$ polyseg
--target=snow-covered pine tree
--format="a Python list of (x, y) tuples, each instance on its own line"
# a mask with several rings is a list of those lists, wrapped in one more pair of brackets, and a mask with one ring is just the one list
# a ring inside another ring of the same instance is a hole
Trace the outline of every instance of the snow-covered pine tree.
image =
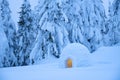
[[(42, 45), (38, 47), (40, 48), (35, 48), (37, 49), (41, 49), (37, 51), (41, 53), (37, 53), (43, 56), (41, 57), (43, 58), (47, 58), (47, 55), (49, 58), (49, 55), (53, 55), (57, 57), (59, 57), (61, 52), (61, 51), (66, 44), (69, 43), (67, 36), (67, 32), (64, 26), (65, 20), (65, 19), (61, 10), (60, 9), (59, 1), (58, 3), (57, 0), (44, 0), (43, 2), (39, 1), (38, 6), (36, 8), (37, 13), (39, 20), (38, 18), (39, 22), (39, 35), (43, 34), (42, 35), (41, 38), (40, 36), (36, 39), (36, 41), (37, 39), (40, 44), (38, 45)], [(38, 43), (36, 43), (37, 46)], [(41, 40), (40, 42), (39, 39)], [(36, 55), (38, 54), (33, 54)]]
[[(2, 36), (0, 43), (0, 67), (5, 67), (5, 63), (6, 63), (5, 59), (7, 59), (7, 57), (6, 53), (8, 49), (8, 41), (4, 31), (3, 28), (2, 18), (1, 13), (1, 6), (0, 7), (0, 36)], [(1, 3), (0, 1), (0, 6), (1, 4)]]
[(15, 26), (10, 14), (11, 12), (9, 6), (9, 4), (7, 0), (0, 0), (0, 12), (1, 10), (0, 14), (1, 24), (0, 24), (3, 29), (5, 33), (5, 35), (3, 34), (4, 35), (3, 40), (6, 36), (7, 39), (6, 44), (8, 44), (8, 48), (6, 49), (6, 53), (3, 53), (4, 58), (4, 62), (3, 67), (11, 66), (15, 66), (14, 65), (16, 61), (16, 59), (13, 53), (14, 45), (14, 34), (16, 30), (15, 31)]
[(105, 38), (104, 41), (105, 45), (109, 46), (114, 45), (118, 43), (120, 43), (120, 0), (114, 0), (112, 4), (109, 8), (109, 12), (110, 16), (109, 19), (106, 24), (106, 33), (104, 37)]
[(68, 34), (70, 42), (72, 43), (77, 42), (82, 42), (83, 41), (83, 37), (80, 29), (80, 24), (79, 26), (80, 22), (79, 12), (80, 6), (80, 1), (74, 0), (64, 0), (66, 1), (61, 1), (62, 10), (65, 16), (66, 22), (65, 26), (69, 34)]
[[(0, 20), (0, 36), (2, 36), (2, 38), (0, 39), (1, 41), (0, 41), (0, 67), (8, 67), (8, 66), (11, 66), (10, 62), (11, 60), (10, 60), (10, 57), (11, 55), (8, 53), (9, 46), (8, 46), (8, 41), (5, 33), (4, 30), (3, 31), (2, 24), (1, 24), (1, 20)], [(10, 60), (10, 61), (9, 61)]]
[[(102, 32), (104, 31), (104, 27), (105, 17), (106, 19), (105, 11), (103, 6), (103, 2), (100, 0), (83, 0), (83, 2), (81, 2), (80, 10), (81, 14), (80, 15), (82, 19), (82, 20), (79, 22), (83, 24), (80, 25), (82, 30), (83, 35), (85, 38), (85, 42), (82, 43), (89, 46), (87, 47), (89, 48), (91, 52), (95, 50), (101, 45), (103, 41), (102, 42), (103, 38), (102, 35), (103, 33)], [(90, 42), (90, 46), (89, 44)], [(84, 6), (85, 5), (87, 6)]]
[(49, 1), (45, 0), (41, 1), (42, 0), (38, 1), (38, 5), (36, 6), (34, 11), (33, 12), (34, 16), (33, 16), (35, 20), (34, 20), (36, 28), (38, 33), (36, 37), (36, 39), (33, 43), (33, 48), (30, 54), (30, 64), (35, 64), (40, 62), (40, 60), (42, 60), (45, 55), (46, 54), (42, 54), (46, 51), (43, 51), (43, 48), (46, 48), (42, 46), (44, 46), (43, 43), (43, 30), (41, 30), (39, 23), (43, 14), (44, 14), (46, 10), (46, 5), (51, 1), (47, 0)]
[[(59, 2), (56, 0), (51, 0), (51, 1), (47, 7), (46, 5), (47, 9), (47, 10), (45, 14), (43, 15), (42, 19), (46, 21), (45, 22), (41, 28), (42, 30), (50, 32), (49, 33), (48, 38), (44, 38), (49, 40), (47, 40), (49, 45), (50, 44), (52, 45), (50, 46), (49, 46), (48, 50), (50, 54), (52, 52), (53, 55), (57, 57), (59, 57), (62, 50), (69, 42), (68, 38), (68, 34), (65, 27), (66, 20), (64, 15), (61, 9), (61, 7), (60, 2)], [(45, 17), (47, 18), (44, 18)], [(41, 25), (41, 22), (40, 23)]]
[(30, 63), (30, 59), (28, 58), (30, 58), (30, 54), (32, 49), (33, 43), (35, 40), (36, 35), (34, 29), (35, 31), (34, 27), (34, 23), (33, 25), (34, 21), (33, 18), (34, 20), (31, 9), (31, 4), (30, 6), (29, 0), (24, 0), (24, 1), (21, 8), (22, 9), (20, 13), (20, 18), (18, 24), (19, 26), (18, 31), (16, 37), (16, 46), (17, 46), (15, 51), (14, 51), (16, 55), (18, 61), (18, 65), (28, 65)]
[(88, 47), (91, 52), (93, 51), (101, 44), (102, 40), (102, 31), (104, 30), (104, 26), (105, 16), (106, 18), (104, 8), (102, 4), (102, 1), (100, 0), (80, 0), (82, 1), (74, 0), (65, 0), (63, 4), (63, 10), (68, 19), (68, 23), (66, 27), (69, 33), (69, 38), (71, 42), (79, 42), (83, 44)]

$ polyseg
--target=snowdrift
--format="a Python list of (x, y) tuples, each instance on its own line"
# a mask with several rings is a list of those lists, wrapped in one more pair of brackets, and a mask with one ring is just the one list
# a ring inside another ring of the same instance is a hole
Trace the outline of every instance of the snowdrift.
[(116, 65), (114, 64), (120, 65), (120, 53), (119, 55), (120, 51), (120, 46), (114, 46), (112, 47), (101, 47), (96, 51), (90, 55), (90, 59), (93, 65), (94, 63), (94, 65), (97, 64), (112, 64)]
[[(65, 68), (59, 68), (58, 62), (56, 62), (56, 60), (51, 58), (53, 62), (50, 62), (49, 64), (49, 60), (43, 64), (31, 66), (29, 66), (23, 67), (25, 66), (20, 67), (8, 68), (0, 68), (0, 80), (120, 80), (120, 57), (119, 51), (120, 53), (120, 46), (116, 46), (112, 47), (103, 47), (99, 48), (99, 49), (89, 56), (88, 57), (87, 59), (89, 59), (93, 61), (93, 64), (90, 66), (86, 67), (82, 66), (83, 67)], [(77, 50), (81, 49), (82, 44), (69, 44), (63, 51), (63, 53), (67, 52), (71, 53), (74, 52), (80, 52)], [(72, 51), (70, 50), (74, 48), (74, 51)]]

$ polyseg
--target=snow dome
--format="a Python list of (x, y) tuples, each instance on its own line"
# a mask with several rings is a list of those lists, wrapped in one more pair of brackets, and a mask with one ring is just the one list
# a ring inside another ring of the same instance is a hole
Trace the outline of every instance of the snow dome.
[(64, 48), (60, 57), (60, 66), (65, 68), (66, 67), (70, 68), (71, 67), (76, 67), (89, 66), (90, 65), (90, 61), (89, 57), (90, 55), (89, 51), (84, 45), (77, 43), (72, 43), (74, 44), (70, 44), (68, 45)]

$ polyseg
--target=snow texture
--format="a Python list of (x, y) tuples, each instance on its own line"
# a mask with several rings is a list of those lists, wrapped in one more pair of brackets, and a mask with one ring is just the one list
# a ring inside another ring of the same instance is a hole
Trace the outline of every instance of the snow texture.
[(120, 19), (120, 13), (119, 15), (120, 9), (120, 1), (118, 0), (114, 0), (111, 6), (110, 7), (109, 12), (110, 10), (110, 17), (106, 24), (106, 32), (107, 32), (104, 37), (105, 39), (104, 43), (105, 41), (105, 45), (112, 45), (116, 44), (120, 42), (120, 23), (119, 25)]
[(5, 65), (3, 64), (4, 62), (4, 58), (7, 58), (6, 51), (8, 48), (8, 41), (6, 36), (2, 28), (0, 28), (0, 36), (2, 36), (2, 38), (0, 40), (1, 40), (0, 43), (0, 66), (1, 66)]
[[(113, 47), (102, 47), (97, 50), (97, 51), (90, 55), (90, 58), (93, 63), (91, 66), (85, 67), (85, 66), (73, 68), (60, 68), (57, 59), (56, 60), (52, 58), (47, 60), (44, 64), (31, 66), (22, 67), (6, 68), (0, 68), (0, 80), (33, 80), (74, 80), (72, 79), (79, 80), (119, 80), (120, 78), (120, 61), (120, 57), (119, 59), (120, 53), (119, 55), (120, 48), (119, 46), (115, 46)], [(71, 52), (70, 47), (71, 49), (73, 48), (74, 53), (77, 53), (79, 49), (81, 49), (81, 46), (85, 48), (85, 47), (81, 45), (79, 44), (75, 44), (78, 45), (75, 49), (75, 46), (70, 46), (74, 44), (69, 44), (65, 49), (65, 51), (70, 53)], [(49, 63), (49, 60), (53, 62)], [(76, 50), (77, 48), (78, 50)]]
[(73, 61), (72, 65), (74, 66), (72, 67), (79, 67), (86, 66), (86, 67), (90, 65), (90, 59), (89, 61), (90, 56), (90, 52), (89, 51), (84, 45), (76, 43), (72, 43), (74, 44), (68, 44), (63, 50), (61, 56), (60, 54), (60, 59), (61, 67), (64, 67), (62, 68), (67, 67), (66, 64), (67, 59), (71, 59)]
[[(15, 19), (15, 15), (13, 17), (13, 14), (14, 10), (15, 9), (11, 8), (13, 4), (12, 3), (13, 0), (0, 0), (0, 36), (2, 36), (2, 38), (0, 44), (2, 46), (0, 51), (1, 57), (0, 59), (1, 63), (0, 67), (22, 66), (28, 65), (39, 64), (43, 62), (47, 59), (55, 57), (56, 58), (60, 58), (62, 63), (66, 61), (64, 60), (68, 57), (72, 58), (74, 67), (85, 66), (90, 64), (91, 66), (91, 61), (89, 60), (90, 54), (97, 50), (99, 47), (103, 46), (107, 46), (120, 45), (120, 14), (119, 16), (120, 10), (120, 1), (118, 0), (113, 0), (115, 1), (110, 0), (110, 2), (109, 7), (105, 8), (105, 1), (101, 0), (38, 0), (38, 4), (36, 6), (35, 4), (33, 5), (32, 0), (23, 0), (23, 2), (21, 5), (21, 1), (14, 5), (18, 7), (19, 7), (18, 12), (15, 14), (19, 14), (19, 20)], [(78, 52), (73, 53), (75, 51), (66, 45), (70, 44), (78, 51)], [(66, 48), (67, 48), (72, 52), (67, 52)], [(109, 1), (106, 1), (107, 7), (109, 2)], [(13, 18), (14, 17), (15, 22), (14, 23), (12, 18)], [(18, 22), (17, 26), (14, 24)], [(77, 48), (77, 46), (80, 46), (81, 48)], [(109, 14), (107, 10), (109, 9)], [(4, 42), (6, 44), (3, 46)], [(9, 4), (10, 2), (10, 6), (9, 8)], [(72, 44), (70, 43), (74, 43), (76, 44)], [(32, 5), (32, 9), (31, 8)], [(12, 16), (11, 15), (12, 12)]]

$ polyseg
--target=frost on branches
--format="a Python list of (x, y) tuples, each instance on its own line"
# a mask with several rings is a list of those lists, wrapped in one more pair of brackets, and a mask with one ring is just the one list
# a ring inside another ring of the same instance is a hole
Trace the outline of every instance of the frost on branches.
[(32, 47), (33, 43), (35, 40), (36, 35), (35, 32), (36, 32), (34, 28), (34, 24), (32, 23), (34, 23), (34, 19), (32, 15), (32, 10), (31, 12), (30, 4), (28, 0), (24, 0), (24, 3), (22, 5), (20, 14), (20, 18), (18, 24), (19, 28), (18, 26), (18, 30), (16, 36), (16, 41), (15, 45), (16, 43), (16, 48), (14, 52), (15, 52), (15, 55), (17, 59), (17, 63), (19, 63), (16, 65), (28, 65), (30, 63), (30, 59), (29, 59), (31, 51), (32, 51)]
[(0, 67), (3, 67), (14, 66), (14, 65), (16, 61), (16, 59), (13, 52), (14, 47), (14, 43), (13, 39), (14, 41), (15, 26), (10, 14), (11, 12), (9, 6), (9, 4), (7, 0), (0, 0), (0, 34), (2, 38), (0, 39), (2, 39), (0, 45), (1, 45), (1, 49), (0, 50), (1, 51), (0, 54), (1, 54), (0, 61), (1, 65), (0, 63)]
[(105, 16), (106, 18), (104, 8), (102, 4), (102, 1), (100, 0), (84, 0), (80, 1), (76, 0), (65, 0), (64, 2), (63, 0), (62, 9), (63, 11), (66, 16), (68, 21), (67, 22), (66, 26), (65, 26), (68, 31), (69, 35), (69, 38), (70, 42), (78, 42), (84, 44), (91, 52), (97, 49), (102, 43), (102, 31), (104, 31), (104, 28)]
[(104, 37), (105, 37), (105, 41), (104, 39), (105, 45), (109, 46), (108, 45), (110, 46), (113, 45), (120, 43), (120, 0), (114, 0), (112, 5), (111, 5), (109, 10), (110, 14), (109, 12), (110, 16), (110, 17), (106, 24), (106, 33)]
[[(42, 55), (40, 59), (48, 58), (46, 57), (49, 55), (53, 55), (58, 58), (61, 56), (59, 56), (61, 52), (65, 45), (66, 46), (69, 42), (67, 34), (68, 35), (66, 28), (63, 26), (65, 26), (64, 22), (65, 24), (65, 19), (64, 15), (61, 10), (60, 7), (59, 3), (54, 0), (45, 0), (42, 2), (40, 1), (36, 9), (37, 13), (36, 11), (36, 15), (40, 18), (38, 19), (39, 21), (39, 33), (37, 38), (36, 40), (38, 41), (34, 44), (37, 45), (38, 46), (38, 42), (39, 44), (39, 48), (36, 48), (37, 47), (33, 48), (36, 49), (35, 51), (34, 49), (35, 52), (36, 50), (39, 51), (41, 51), (37, 53), (33, 53), (31, 54), (35, 56), (33, 57), (32, 55), (33, 58), (37, 56), (38, 57), (37, 55), (40, 54), (38, 55)], [(41, 35), (43, 36), (38, 36), (40, 35)], [(38, 49), (40, 49), (41, 50), (37, 50)]]
[(105, 14), (105, 12), (102, 0), (39, 0), (38, 4), (35, 8), (35, 9), (31, 10), (31, 6), (29, 2), (29, 0), (24, 0), (23, 3), (20, 8), (21, 8), (18, 25), (18, 30), (16, 30), (16, 26), (15, 26), (10, 14), (11, 14), (11, 10), (10, 10), (8, 1), (6, 0), (0, 0), (0, 36), (2, 37), (0, 43), (0, 67), (16, 66), (20, 66), (32, 64), (36, 64), (43, 60), (51, 57), (51, 55), (57, 58), (59, 58), (65, 46), (66, 46), (70, 43), (80, 43), (87, 47), (91, 53), (101, 46), (104, 45), (110, 46), (113, 45), (120, 43), (120, 1), (118, 0), (114, 0), (112, 5), (109, 8), (109, 13), (110, 15), (108, 19), (107, 18)]

